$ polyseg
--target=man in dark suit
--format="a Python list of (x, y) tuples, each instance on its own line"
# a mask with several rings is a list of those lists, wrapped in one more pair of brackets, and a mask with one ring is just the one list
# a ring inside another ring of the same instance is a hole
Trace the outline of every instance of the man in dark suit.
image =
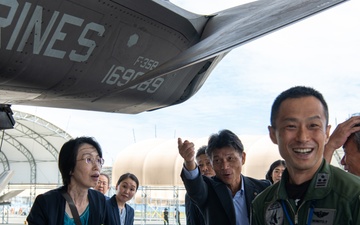
[[(187, 193), (185, 196), (185, 203), (186, 221), (186, 225), (205, 225), (205, 222), (202, 214), (198, 208), (191, 200), (191, 199)], [(215, 176), (215, 172), (212, 167), (209, 157), (207, 156), (205, 151), (207, 147), (208, 146), (204, 145), (197, 150), (195, 158), (201, 174), (202, 175), (209, 177), (211, 177)]]
[(194, 144), (186, 140), (183, 142), (179, 137), (178, 142), (179, 153), (184, 159), (184, 166), (181, 174), (187, 193), (195, 204), (199, 207), (203, 215), (207, 225), (217, 225), (221, 224), (232, 225), (249, 225), (250, 207), (252, 200), (262, 191), (267, 187), (271, 185), (269, 181), (265, 180), (258, 180), (248, 177), (243, 176), (241, 173), (242, 166), (245, 162), (246, 156), (243, 146), (239, 138), (232, 132), (228, 130), (223, 130), (218, 133), (210, 136), (206, 152), (212, 163), (216, 176), (212, 178), (202, 176), (195, 162), (194, 158), (195, 154), (194, 149)]

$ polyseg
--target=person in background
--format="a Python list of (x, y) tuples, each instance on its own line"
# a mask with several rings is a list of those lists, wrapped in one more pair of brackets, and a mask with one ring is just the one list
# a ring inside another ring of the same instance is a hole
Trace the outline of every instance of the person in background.
[(274, 184), (281, 180), (281, 177), (286, 167), (286, 164), (284, 160), (277, 160), (271, 164), (269, 169), (265, 176), (267, 180), (268, 180), (273, 184)]
[[(188, 194), (185, 195), (185, 199), (186, 223), (188, 225), (205, 225), (204, 219), (203, 216), (197, 206), (193, 203), (192, 202)], [(206, 150), (207, 146), (201, 146), (196, 153), (195, 159), (198, 166), (201, 174), (208, 177), (212, 177), (215, 176), (215, 171), (214, 171), (209, 158), (206, 154), (205, 150)]]
[(178, 142), (179, 153), (184, 160), (184, 164), (181, 174), (187, 193), (200, 210), (204, 217), (205, 224), (210, 225), (217, 225), (221, 224), (232, 225), (249, 225), (250, 204), (257, 194), (264, 190), (264, 189), (272, 184), (267, 180), (259, 180), (241, 175), (242, 167), (246, 159), (244, 148), (240, 140), (234, 133), (229, 130), (223, 130), (210, 136), (207, 147), (206, 152), (212, 163), (216, 176), (212, 178), (201, 176), (199, 169), (195, 162), (194, 144), (186, 140), (183, 142), (179, 137)]
[(94, 188), (95, 190), (99, 191), (104, 194), (107, 199), (110, 197), (106, 196), (107, 193), (110, 187), (110, 179), (108, 175), (104, 173), (100, 173), (99, 180), (97, 184)]
[(270, 119), (269, 135), (274, 144), (277, 144), (281, 157), (286, 161), (286, 169), (282, 176), (281, 181), (269, 187), (256, 197), (252, 203), (251, 224), (256, 225), (274, 224), (278, 225), (293, 224), (329, 224), (356, 225), (360, 224), (360, 179), (355, 176), (327, 163), (323, 157), (325, 145), (328, 141), (330, 128), (328, 124), (329, 118), (328, 106), (321, 93), (310, 87), (296, 86), (281, 93), (275, 100), (272, 106)]
[(175, 216), (176, 225), (181, 225), (180, 220), (180, 211), (176, 208), (175, 207), (175, 212), (174, 216)]
[[(104, 195), (99, 192), (92, 189), (97, 184), (102, 166), (104, 162), (102, 155), (102, 151), (99, 144), (92, 138), (88, 137), (79, 137), (68, 141), (63, 145), (59, 153), (59, 157), (58, 164), (60, 172), (62, 176), (63, 186), (59, 188), (51, 190), (43, 194), (37, 196), (28, 216), (26, 221), (30, 225), (72, 225), (79, 224), (76, 222), (78, 218), (82, 224), (93, 225), (107, 224), (106, 213), (106, 200)], [(70, 207), (74, 204), (74, 208)]]
[(137, 177), (133, 174), (129, 173), (124, 173), (126, 174), (121, 175), (117, 182), (116, 187), (116, 193), (111, 198), (107, 200), (108, 211), (108, 215), (110, 222), (109, 224), (132, 225), (134, 224), (134, 209), (125, 202), (131, 200), (137, 191), (139, 186), (139, 182)]
[(345, 143), (343, 148), (344, 150), (344, 155), (342, 159), (341, 158), (341, 163), (344, 167), (345, 170), (357, 176), (360, 176), (360, 132), (356, 132), (351, 135)]
[(360, 177), (360, 121), (360, 116), (353, 116), (344, 122), (338, 125), (334, 131), (331, 135), (328, 142), (325, 147), (324, 157), (329, 164), (335, 151), (341, 147), (343, 147), (345, 153), (342, 159), (341, 158), (341, 163), (344, 167), (344, 169), (351, 173)]
[(209, 158), (206, 154), (206, 150), (207, 146), (205, 145), (201, 147), (200, 147), (196, 153), (195, 159), (198, 166), (201, 174), (208, 177), (212, 177), (215, 176), (215, 172), (212, 166), (211, 162)]
[(164, 225), (169, 225), (169, 218), (168, 217), (169, 213), (167, 209), (168, 208), (165, 208), (163, 214), (164, 221)]

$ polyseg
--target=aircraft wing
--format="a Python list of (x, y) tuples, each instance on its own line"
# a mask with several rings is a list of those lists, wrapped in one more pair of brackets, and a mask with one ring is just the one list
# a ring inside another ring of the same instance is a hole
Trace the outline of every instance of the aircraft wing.
[(262, 0), (242, 5), (210, 15), (200, 15), (188, 12), (166, 1), (132, 0), (79, 0), (75, 1), (65, 0), (50, 1), (26, 0), (0, 0), (0, 104), (19, 104), (66, 108), (126, 113), (137, 113), (156, 109), (180, 103), (190, 98), (199, 90), (217, 63), (232, 49), (264, 35), (334, 6), (346, 0)]
[(7, 170), (3, 172), (0, 175), (0, 191), (1, 193), (8, 184), (10, 180), (14, 173), (15, 172), (11, 170)]
[(25, 190), (12, 190), (1, 196), (0, 197), (0, 202), (7, 202), (12, 198), (16, 196)]

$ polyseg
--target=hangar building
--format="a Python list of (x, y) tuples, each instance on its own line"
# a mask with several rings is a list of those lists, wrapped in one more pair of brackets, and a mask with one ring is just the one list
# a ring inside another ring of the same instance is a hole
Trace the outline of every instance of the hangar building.
[[(39, 194), (62, 185), (61, 177), (57, 165), (58, 154), (63, 143), (72, 138), (70, 134), (49, 122), (31, 114), (15, 111), (13, 115), (16, 121), (14, 128), (1, 131), (0, 158), (2, 172), (8, 170), (14, 170), (15, 172), (9, 183), (4, 189), (3, 194), (12, 190), (25, 190), (21, 195), (30, 207), (35, 197)], [(134, 173), (139, 178), (140, 184), (139, 190), (131, 203), (137, 211), (137, 216), (145, 222), (149, 220), (161, 220), (163, 208), (169, 208), (171, 213), (175, 208), (183, 211), (185, 191), (180, 176), (183, 161), (177, 152), (177, 139), (149, 139), (131, 145), (119, 152), (111, 168), (102, 169), (112, 177), (112, 188), (109, 195), (114, 194), (114, 186), (120, 175), (126, 172)], [(246, 161), (242, 171), (244, 175), (260, 179), (264, 178), (270, 164), (274, 161), (281, 158), (278, 153), (277, 146), (272, 143), (267, 135), (239, 135), (246, 152)], [(206, 144), (208, 137), (195, 139), (183, 138), (194, 142), (196, 149)], [(335, 166), (339, 166), (343, 152), (338, 151), (332, 162)]]

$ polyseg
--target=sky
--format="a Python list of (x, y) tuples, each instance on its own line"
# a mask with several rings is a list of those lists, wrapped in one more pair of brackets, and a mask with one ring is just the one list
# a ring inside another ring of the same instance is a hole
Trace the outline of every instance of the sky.
[[(360, 112), (360, 1), (351, 0), (287, 27), (234, 49), (217, 65), (201, 89), (194, 96), (184, 103), (155, 111), (132, 115), (112, 113), (13, 105), (12, 109), (36, 115), (52, 123), (68, 132), (72, 137), (85, 136), (92, 136), (101, 144), (104, 153), (105, 165), (111, 165), (120, 151), (128, 146), (151, 138), (170, 139), (180, 137), (190, 139), (206, 137), (223, 129), (229, 129), (240, 135), (267, 135), (271, 105), (278, 94), (292, 86), (301, 85), (313, 87), (323, 94), (328, 104), (330, 113), (330, 124), (334, 127), (348, 118), (353, 113)], [(173, 0), (172, 2), (187, 10), (202, 14), (209, 14), (244, 2), (244, 0), (233, 1), (229, 0), (224, 1), (204, 0)]]

